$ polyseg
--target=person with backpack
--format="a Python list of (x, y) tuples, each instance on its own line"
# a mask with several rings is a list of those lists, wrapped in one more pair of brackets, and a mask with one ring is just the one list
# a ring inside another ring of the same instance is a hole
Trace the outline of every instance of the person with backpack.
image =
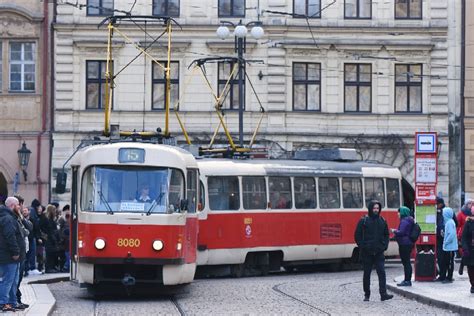
[(384, 251), (387, 250), (389, 243), (389, 233), (388, 226), (384, 218), (379, 215), (383, 207), (379, 201), (373, 200), (368, 205), (368, 215), (361, 218), (356, 228), (354, 236), (357, 244), (360, 250), (360, 254), (363, 266), (363, 279), (364, 301), (369, 301), (370, 297), (370, 277), (373, 266), (375, 266), (379, 281), (379, 290), (381, 301), (392, 299), (394, 296), (387, 293), (386, 284), (386, 277), (384, 264), (385, 262)]
[(399, 248), (399, 252), (400, 256), (404, 269), (404, 280), (396, 286), (411, 286), (412, 268), (410, 260), (412, 250), (415, 242), (411, 239), (412, 231), (414, 227), (414, 219), (410, 215), (410, 208), (403, 206), (398, 209), (400, 219), (400, 223), (398, 229), (392, 229), (397, 241)]

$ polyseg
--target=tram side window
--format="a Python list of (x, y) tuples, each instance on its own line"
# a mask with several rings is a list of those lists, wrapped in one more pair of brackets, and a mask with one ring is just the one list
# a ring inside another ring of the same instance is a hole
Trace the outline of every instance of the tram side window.
[(292, 209), (291, 185), (291, 181), (289, 177), (269, 177), (269, 187), (271, 208), (276, 209)]
[(314, 178), (304, 177), (295, 177), (294, 180), (295, 202), (295, 206), (297, 209), (301, 209), (316, 208), (316, 187)]
[(187, 192), (188, 208), (188, 212), (192, 213), (196, 212), (197, 198), (197, 170), (188, 170), (187, 173)]
[(367, 206), (371, 200), (378, 200), (382, 205), (383, 209), (385, 206), (385, 199), (384, 186), (383, 179), (379, 178), (367, 178), (364, 180), (365, 184), (365, 201)]
[(390, 208), (399, 208), (400, 206), (400, 192), (399, 183), (398, 179), (387, 179), (386, 181), (387, 195), (387, 207)]
[(340, 199), (339, 182), (338, 178), (319, 178), (318, 183), (320, 208), (324, 209), (339, 208), (341, 203), (340, 204)]
[(208, 177), (208, 183), (209, 205), (211, 210), (238, 210), (240, 206), (239, 199), (239, 185), (237, 177)]
[(173, 209), (176, 211), (180, 210), (181, 200), (184, 199), (184, 178), (182, 173), (177, 170), (172, 169), (171, 172), (169, 192), (169, 211), (173, 211)]
[(205, 192), (204, 185), (202, 181), (200, 181), (200, 186), (199, 197), (200, 195), (199, 200), (200, 206), (199, 210), (203, 210), (205, 207)]
[(267, 201), (266, 192), (265, 177), (242, 177), (243, 195), (243, 203), (244, 209), (251, 210), (259, 210), (267, 208)]
[(362, 208), (363, 206), (362, 184), (361, 179), (355, 178), (343, 178), (342, 180), (343, 208)]

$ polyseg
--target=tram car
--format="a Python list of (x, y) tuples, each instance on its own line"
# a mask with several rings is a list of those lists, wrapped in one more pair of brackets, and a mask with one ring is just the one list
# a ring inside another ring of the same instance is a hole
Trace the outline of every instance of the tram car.
[(191, 154), (177, 147), (147, 143), (133, 142), (120, 142), (88, 146), (78, 151), (71, 163), (72, 170), (71, 279), (77, 281), (82, 286), (91, 288), (119, 284), (127, 286), (140, 285), (164, 286), (190, 283), (194, 277), (196, 266), (196, 254), (198, 223), (196, 212), (199, 180), (197, 163)]
[[(402, 177), (398, 168), (380, 164), (358, 161), (271, 160), (198, 159), (201, 180), (203, 209), (199, 216), (198, 257), (198, 273), (204, 275), (230, 274), (235, 276), (265, 274), (271, 271), (280, 271), (281, 267), (290, 270), (303, 265), (325, 263), (333, 267), (340, 267), (343, 262), (358, 262), (359, 250), (354, 240), (354, 233), (357, 223), (367, 212), (367, 203), (375, 198), (383, 204), (382, 214), (391, 229), (398, 226), (398, 210), (403, 200), (401, 195)], [(385, 256), (398, 256), (398, 249), (395, 242), (391, 241)]]

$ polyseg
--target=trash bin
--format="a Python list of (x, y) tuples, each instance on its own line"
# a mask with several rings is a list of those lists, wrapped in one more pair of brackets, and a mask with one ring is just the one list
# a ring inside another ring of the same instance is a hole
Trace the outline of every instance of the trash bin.
[(420, 281), (431, 281), (435, 279), (436, 275), (436, 260), (434, 252), (431, 251), (426, 253), (424, 252), (417, 252), (415, 260), (415, 280)]

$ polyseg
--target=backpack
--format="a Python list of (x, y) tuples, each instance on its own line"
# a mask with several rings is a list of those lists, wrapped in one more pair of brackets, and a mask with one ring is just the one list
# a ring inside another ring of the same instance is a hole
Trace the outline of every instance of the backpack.
[(412, 229), (409, 235), (409, 239), (414, 243), (417, 241), (421, 233), (421, 228), (418, 223), (414, 222)]

